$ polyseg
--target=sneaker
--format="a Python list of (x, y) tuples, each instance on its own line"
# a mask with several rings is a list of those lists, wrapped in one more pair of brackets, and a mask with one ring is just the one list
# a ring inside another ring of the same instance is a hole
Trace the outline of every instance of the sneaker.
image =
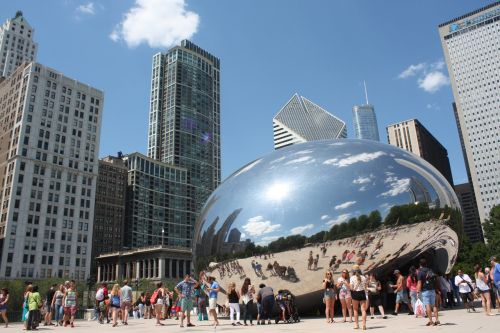
[(243, 325), (240, 323), (242, 322), (240, 322), (235, 323), (239, 326)]
[(395, 312), (392, 313), (393, 316), (397, 316), (399, 314)]
[(374, 319), (374, 316), (371, 316), (371, 319)]
[(268, 325), (271, 325), (271, 320), (268, 320)]
[(386, 317), (385, 315), (381, 318), (386, 319), (387, 319), (387, 315)]
[(414, 315), (414, 312), (409, 312), (408, 315)]
[(234, 323), (230, 324), (233, 326), (236, 326), (236, 324)]

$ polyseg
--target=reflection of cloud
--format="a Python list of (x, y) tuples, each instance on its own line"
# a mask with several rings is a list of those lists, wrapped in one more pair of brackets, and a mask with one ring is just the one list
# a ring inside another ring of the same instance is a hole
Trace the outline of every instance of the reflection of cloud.
[(340, 167), (344, 167), (360, 162), (369, 162), (376, 159), (381, 156), (386, 155), (386, 153), (381, 151), (376, 151), (378, 152), (368, 153), (363, 153), (347, 157), (348, 158), (339, 159), (341, 160), (335, 158), (333, 159), (326, 160), (323, 164), (330, 165), (334, 165)]
[(233, 177), (236, 177), (250, 170), (254, 167), (261, 162), (262, 159), (259, 159), (249, 164), (238, 171)]
[(345, 222), (351, 217), (351, 214), (349, 213), (345, 213), (347, 214), (342, 214), (337, 217), (337, 218), (329, 220), (326, 224), (326, 225), (331, 226)]
[(299, 226), (291, 229), (291, 234), (294, 235), (301, 234), (305, 231), (313, 228), (314, 226), (313, 224), (309, 224), (304, 226)]
[(393, 206), (395, 205), (393, 205), (388, 203), (384, 203), (382, 204), (378, 207), (382, 209), (382, 211), (387, 211)]
[(390, 176), (385, 180), (385, 183), (388, 183), (390, 188), (389, 190), (380, 194), (379, 196), (383, 196), (385, 197), (392, 196), (396, 196), (403, 193), (407, 192), (410, 184), (410, 178), (405, 178), (399, 179), (398, 177)]
[(338, 142), (330, 144), (330, 146), (341, 146), (347, 144), (343, 142)]
[(286, 165), (299, 164), (301, 163), (306, 164), (310, 164), (315, 162), (315, 159), (310, 156), (303, 156), (289, 161), (284, 164)]
[(367, 190), (368, 189), (367, 186), (363, 186), (359, 188), (358, 191), (363, 192)]
[(321, 220), (325, 220), (331, 217), (328, 215), (322, 215), (321, 218)]
[(282, 161), (286, 159), (285, 158), (287, 157), (283, 156), (270, 162), (270, 164), (274, 164)]
[(345, 209), (355, 204), (357, 202), (355, 201), (349, 201), (345, 202), (341, 204), (335, 206), (335, 210), (338, 210)]
[(315, 151), (308, 149), (310, 150), (302, 150), (294, 153), (293, 155), (301, 155), (310, 154), (314, 152)]
[(243, 241), (246, 239), (246, 234), (244, 233), (242, 233), (240, 237), (240, 240)]
[(249, 219), (247, 224), (243, 225), (242, 227), (245, 231), (247, 233), (251, 236), (259, 236), (273, 232), (279, 229), (282, 226), (279, 224), (272, 224), (270, 220), (265, 220), (263, 216), (257, 216)]

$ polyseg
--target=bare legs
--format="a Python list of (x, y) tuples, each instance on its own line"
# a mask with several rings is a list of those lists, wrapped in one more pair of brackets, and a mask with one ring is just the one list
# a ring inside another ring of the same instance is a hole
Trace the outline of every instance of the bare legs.
[(366, 301), (362, 301), (352, 300), (353, 309), (354, 313), (355, 325), (355, 329), (359, 329), (359, 315), (358, 310), (359, 312), (359, 308), (361, 305), (362, 319), (362, 326), (365, 331), (366, 327)]
[(325, 300), (325, 306), (326, 304), (325, 313), (327, 323), (333, 323), (334, 321), (334, 303), (335, 299), (330, 297), (326, 297)]

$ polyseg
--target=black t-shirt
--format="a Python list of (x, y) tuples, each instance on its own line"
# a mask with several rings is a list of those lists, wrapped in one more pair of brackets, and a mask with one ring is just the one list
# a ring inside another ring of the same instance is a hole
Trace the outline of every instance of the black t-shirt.
[(234, 290), (232, 290), (228, 295), (229, 304), (230, 303), (238, 303), (239, 301), (239, 299), (236, 291)]
[(428, 284), (427, 277), (433, 275), (434, 277), (434, 275), (433, 271), (429, 268), (424, 267), (419, 269), (419, 271), (417, 275), (417, 281), (421, 281), (421, 288), (423, 291), (430, 290), (435, 290), (434, 282), (432, 281), (434, 283), (429, 283), (431, 282), (430, 280)]
[(49, 289), (49, 290), (46, 295), (46, 299), (48, 304), (51, 304), (53, 298), (55, 294), (55, 290), (53, 289)]

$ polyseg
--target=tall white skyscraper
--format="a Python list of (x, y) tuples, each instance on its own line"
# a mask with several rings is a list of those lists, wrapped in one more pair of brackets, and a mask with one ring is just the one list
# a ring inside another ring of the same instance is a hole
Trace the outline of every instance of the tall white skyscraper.
[(500, 203), (500, 129), (500, 68), (499, 64), (500, 58), (499, 52), (500, 44), (500, 1), (492, 4), (439, 25), (439, 32), (444, 52), (456, 105), (457, 122), (461, 131), (480, 218), (482, 222), (487, 218), (492, 207)]
[(98, 154), (103, 101), (103, 92), (67, 77), (52, 69), (34, 62), (22, 65), (6, 79), (0, 80), (0, 272), (0, 278), (32, 278), (67, 277), (83, 281), (90, 273), (91, 249), (98, 161)]
[(368, 95), (366, 87), (366, 83), (364, 81), (365, 94), (366, 100), (366, 104), (358, 105), (353, 106), (353, 121), (355, 136), (358, 139), (363, 139), (375, 141), (380, 141), (377, 121), (374, 106), (369, 103), (368, 99)]
[(274, 145), (275, 149), (277, 149), (297, 143), (320, 140), (346, 138), (347, 136), (347, 130), (345, 122), (336, 117), (324, 109), (302, 96), (295, 94), (276, 115), (273, 119)]
[(0, 76), (9, 76), (21, 64), (26, 61), (28, 62), (35, 61), (37, 53), (37, 45), (33, 40), (34, 30), (25, 19), (21, 11), (18, 11), (14, 18), (8, 19), (0, 28)]

